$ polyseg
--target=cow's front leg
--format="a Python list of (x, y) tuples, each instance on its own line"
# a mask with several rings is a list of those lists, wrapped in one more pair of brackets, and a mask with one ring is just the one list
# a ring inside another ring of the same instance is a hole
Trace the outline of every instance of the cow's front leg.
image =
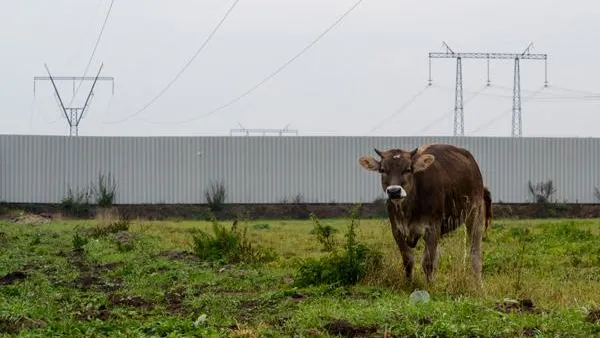
[(424, 236), (425, 244), (424, 250), (422, 258), (422, 265), (425, 275), (426, 282), (428, 283), (432, 282), (434, 278), (435, 272), (437, 270), (439, 258), (439, 236), (436, 227), (429, 227), (426, 231)]
[(405, 278), (410, 282), (412, 281), (414, 264), (415, 260), (414, 258), (413, 251), (407, 244), (404, 236), (400, 230), (400, 225), (395, 217), (390, 217), (390, 220), (392, 232), (394, 238), (402, 256), (404, 270), (405, 272)]

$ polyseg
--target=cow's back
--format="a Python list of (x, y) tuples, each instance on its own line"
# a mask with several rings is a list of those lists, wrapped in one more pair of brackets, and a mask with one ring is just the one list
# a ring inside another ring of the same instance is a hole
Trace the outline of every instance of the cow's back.
[(421, 172), (415, 173), (415, 179), (417, 196), (415, 205), (416, 213), (426, 217), (431, 217), (444, 220), (441, 230), (442, 234), (455, 230), (463, 222), (466, 215), (470, 210), (474, 201), (480, 204), (484, 196), (484, 188), (482, 176), (478, 164), (470, 152), (465, 149), (445, 144), (435, 144), (420, 148), (420, 153), (433, 155), (435, 160), (429, 168)]

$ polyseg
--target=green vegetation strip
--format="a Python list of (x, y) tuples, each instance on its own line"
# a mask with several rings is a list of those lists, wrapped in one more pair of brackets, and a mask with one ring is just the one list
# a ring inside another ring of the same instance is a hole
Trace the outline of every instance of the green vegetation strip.
[[(425, 286), (421, 267), (417, 265), (414, 284), (404, 282), (401, 259), (386, 220), (320, 220), (315, 217), (306, 221), (238, 221), (233, 227), (230, 223), (181, 221), (159, 222), (121, 220), (115, 213), (99, 214), (96, 220), (80, 221), (54, 219), (49, 221), (31, 214), (0, 221), (0, 335), (20, 337), (73, 336), (98, 337), (148, 336), (163, 337), (481, 337), (600, 337), (600, 220), (494, 221), (484, 240), (484, 284), (482, 289), (469, 279), (469, 260), (465, 258), (464, 229), (443, 240), (439, 268), (433, 285)], [(427, 290), (430, 300), (416, 303), (410, 295), (416, 290)], [(417, 247), (416, 262), (420, 261), (422, 242)]]

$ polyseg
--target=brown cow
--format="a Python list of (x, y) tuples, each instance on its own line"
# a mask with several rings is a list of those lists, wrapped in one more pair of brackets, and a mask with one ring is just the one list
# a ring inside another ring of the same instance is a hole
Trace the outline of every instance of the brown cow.
[(430, 144), (408, 151), (400, 149), (390, 149), (386, 151), (375, 150), (381, 160), (366, 156), (360, 156), (359, 163), (363, 168), (380, 173), (382, 187), (388, 198), (387, 202), (388, 216), (391, 224), (393, 235), (402, 255), (406, 278), (411, 281), (414, 264), (413, 250), (420, 237), (424, 236), (425, 246), (422, 263), (427, 282), (432, 282), (438, 262), (440, 238), (446, 234), (453, 232), (464, 222), (470, 239), (471, 266), (476, 278), (481, 281), (482, 259), (481, 242), (484, 229), (491, 218), (491, 197), (488, 189), (484, 186), (481, 172), (475, 159), (469, 151), (448, 144)]

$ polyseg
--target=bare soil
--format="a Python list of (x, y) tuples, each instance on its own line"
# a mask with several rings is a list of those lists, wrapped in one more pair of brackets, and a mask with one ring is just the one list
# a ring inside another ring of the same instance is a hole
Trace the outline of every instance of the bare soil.
[(26, 317), (21, 317), (17, 318), (0, 318), (0, 333), (15, 334), (23, 330), (37, 328), (42, 328), (47, 325), (44, 321), (40, 320), (36, 320)]
[(338, 319), (331, 322), (325, 325), (324, 328), (329, 334), (334, 335), (339, 335), (350, 338), (357, 337), (370, 337), (377, 332), (377, 327), (373, 325), (369, 326), (364, 326), (354, 325), (347, 321)]
[(0, 278), (0, 285), (7, 285), (12, 284), (17, 281), (21, 281), (26, 279), (27, 275), (24, 272), (18, 271), (14, 272), (11, 272)]
[[(329, 203), (302, 203), (296, 204), (288, 203), (280, 204), (226, 204), (224, 209), (214, 214), (220, 220), (246, 219), (250, 220), (263, 219), (308, 219), (311, 212), (320, 218), (333, 218), (348, 217), (353, 204)], [(529, 203), (514, 204), (502, 203), (493, 203), (493, 218), (511, 218), (515, 219), (532, 218), (595, 218), (600, 217), (600, 204), (556, 203), (543, 204)], [(188, 219), (209, 220), (209, 210), (206, 205), (192, 204), (152, 205), (122, 205), (112, 207), (123, 217), (127, 219), (163, 220), (170, 219)], [(91, 207), (88, 213), (75, 216), (66, 214), (57, 204), (6, 204), (3, 209), (5, 218), (11, 216), (11, 210), (21, 210), (35, 215), (13, 220), (23, 223), (32, 223), (36, 224), (45, 223), (56, 215), (69, 218), (94, 218), (99, 211)], [(361, 205), (359, 212), (359, 218), (386, 217), (386, 211), (383, 203), (366, 203)]]
[(591, 323), (600, 323), (600, 309), (594, 309), (596, 310), (591, 310), (588, 314), (586, 318), (587, 321)]
[(506, 300), (500, 303), (496, 303), (495, 310), (507, 313), (518, 312), (541, 313), (542, 311), (534, 306), (533, 302), (529, 299), (520, 299), (522, 300), (512, 301)]

